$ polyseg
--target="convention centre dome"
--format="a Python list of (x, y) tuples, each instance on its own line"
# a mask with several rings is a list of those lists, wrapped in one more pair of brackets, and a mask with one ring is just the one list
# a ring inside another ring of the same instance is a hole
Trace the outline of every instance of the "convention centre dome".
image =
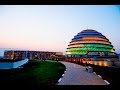
[(99, 32), (95, 31), (97, 30), (89, 29), (85, 29), (87, 30), (84, 30), (80, 32), (76, 35), (74, 37), (69, 44), (67, 49), (66, 54), (71, 57), (72, 56), (76, 55), (79, 56), (90, 55), (94, 56), (95, 55), (100, 56), (104, 56), (115, 55), (115, 48), (114, 50), (113, 46), (109, 40), (110, 39), (108, 39), (103, 35)]

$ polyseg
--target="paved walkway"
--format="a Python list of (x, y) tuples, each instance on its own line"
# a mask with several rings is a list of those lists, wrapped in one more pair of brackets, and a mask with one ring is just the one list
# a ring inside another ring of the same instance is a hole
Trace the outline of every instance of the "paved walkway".
[(59, 61), (62, 63), (66, 66), (67, 70), (66, 72), (59, 83), (56, 85), (107, 85), (107, 83), (101, 78), (96, 75), (97, 74), (87, 72), (85, 68), (86, 67), (84, 67), (80, 65), (74, 64), (74, 63)]

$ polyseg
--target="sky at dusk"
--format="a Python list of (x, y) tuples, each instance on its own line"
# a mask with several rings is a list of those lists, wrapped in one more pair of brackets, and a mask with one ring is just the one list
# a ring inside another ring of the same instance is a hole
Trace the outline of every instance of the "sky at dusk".
[(69, 43), (73, 37), (83, 30), (87, 29), (93, 29), (101, 33), (107, 37), (110, 41), (114, 47), (116, 52), (120, 54), (120, 5), (0, 5), (0, 56), (2, 56), (4, 52), (4, 50), (10, 49), (21, 50), (30, 50), (45, 51), (49, 51), (62, 52), (65, 54), (66, 49)]

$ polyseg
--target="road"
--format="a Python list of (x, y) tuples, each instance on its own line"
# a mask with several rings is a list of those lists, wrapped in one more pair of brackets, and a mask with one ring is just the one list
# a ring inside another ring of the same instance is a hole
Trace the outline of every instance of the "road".
[(61, 81), (56, 85), (108, 85), (104, 80), (96, 75), (97, 74), (87, 72), (84, 66), (78, 65), (73, 63), (60, 61), (62, 63), (66, 66), (67, 70), (64, 75), (61, 79)]

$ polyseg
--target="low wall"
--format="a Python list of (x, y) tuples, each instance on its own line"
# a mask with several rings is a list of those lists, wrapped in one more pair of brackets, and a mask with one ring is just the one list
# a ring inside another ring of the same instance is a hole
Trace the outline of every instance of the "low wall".
[(89, 64), (92, 64), (102, 66), (112, 66), (112, 62), (106, 61), (83, 61), (84, 64), (85, 62)]
[(28, 62), (28, 59), (25, 59), (20, 61), (14, 62), (0, 62), (0, 69), (7, 69), (16, 68)]

